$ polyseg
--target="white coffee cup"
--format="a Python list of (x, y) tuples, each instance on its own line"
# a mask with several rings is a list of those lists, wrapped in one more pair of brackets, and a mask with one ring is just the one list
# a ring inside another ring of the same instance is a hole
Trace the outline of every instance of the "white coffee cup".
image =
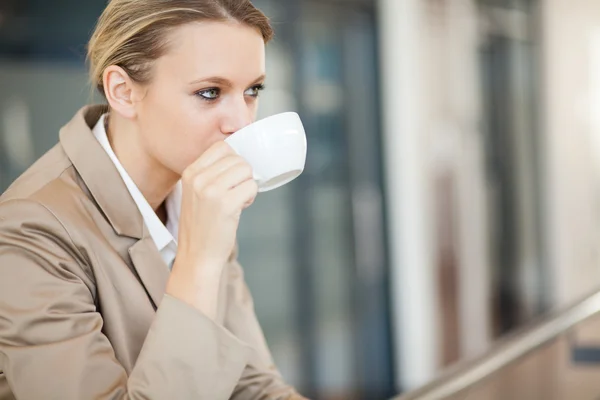
[(234, 133), (225, 140), (232, 148), (250, 164), (253, 169), (254, 179), (258, 182), (259, 192), (264, 192), (278, 188), (290, 182), (299, 176), (304, 170), (307, 148), (305, 130), (298, 114), (293, 111), (274, 115), (255, 122)]

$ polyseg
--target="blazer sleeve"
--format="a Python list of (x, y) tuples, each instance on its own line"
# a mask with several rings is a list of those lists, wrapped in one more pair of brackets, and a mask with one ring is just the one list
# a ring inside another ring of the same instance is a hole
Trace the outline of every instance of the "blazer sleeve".
[(102, 314), (96, 309), (94, 280), (85, 254), (74, 245), (67, 232), (55, 216), (41, 204), (26, 200), (11, 200), (0, 205), (0, 373), (4, 374), (11, 391), (17, 399), (55, 399), (68, 400), (97, 399), (229, 399), (248, 361), (250, 350), (247, 345), (192, 307), (167, 295), (160, 305), (136, 363), (129, 376), (117, 360), (108, 338), (102, 332)]
[(252, 353), (232, 397), (235, 400), (308, 400), (300, 395), (290, 386), (285, 383), (273, 360), (254, 310), (253, 300), (244, 278), (243, 270), (237, 260), (237, 248), (229, 265), (227, 309), (225, 319), (225, 327), (233, 334), (252, 348)]

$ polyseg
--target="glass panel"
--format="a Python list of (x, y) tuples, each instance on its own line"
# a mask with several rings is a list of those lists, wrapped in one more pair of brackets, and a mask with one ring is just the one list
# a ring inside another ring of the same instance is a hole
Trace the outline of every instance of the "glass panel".
[(0, 4), (0, 193), (34, 161), (58, 141), (58, 131), (78, 109), (92, 100), (92, 93), (87, 87), (88, 78), (84, 63), (86, 43), (90, 32), (105, 3), (101, 0), (84, 1), (70, 0), (59, 3), (34, 0), (16, 1), (6, 0)]
[[(255, 297), (256, 309), (277, 362), (286, 377), (313, 399), (385, 398), (393, 395), (390, 343), (387, 308), (385, 239), (380, 171), (379, 140), (374, 9), (331, 2), (288, 2), (285, 7), (278, 2), (261, 1), (256, 4), (272, 13), (271, 19), (280, 23), (275, 41), (269, 45), (268, 88), (261, 101), (261, 113), (265, 115), (291, 109), (299, 111), (307, 131), (309, 149), (306, 170), (302, 176), (282, 190), (261, 195), (253, 207), (245, 213), (240, 231), (241, 258), (246, 268), (248, 281)], [(260, 237), (256, 237), (257, 225), (261, 230)]]
[[(256, 0), (256, 4), (272, 18), (277, 36), (267, 49), (267, 90), (261, 100), (259, 118), (291, 109), (299, 112), (307, 128), (309, 149), (306, 171), (298, 180), (280, 189), (260, 195), (256, 202), (243, 216), (238, 234), (240, 256), (255, 302), (255, 307), (274, 357), (286, 380), (314, 399), (384, 398), (393, 394), (386, 280), (387, 267), (380, 170), (376, 46), (373, 2), (363, 4), (296, 0)], [(0, 8), (0, 192), (36, 159), (57, 142), (59, 130), (79, 108), (92, 100), (84, 60), (85, 44), (106, 0), (50, 2), (39, 0), (1, 0)]]
[(532, 1), (520, 0), (496, 6), (493, 1), (482, 1), (480, 5), (481, 14), (489, 17), (496, 16), (497, 25), (483, 37), (480, 55), (482, 87), (483, 113), (482, 117), (487, 163), (488, 205), (491, 218), (490, 228), (493, 287), (494, 335), (501, 335), (524, 323), (545, 310), (549, 306), (544, 288), (549, 272), (542, 267), (543, 263), (540, 228), (543, 199), (539, 167), (540, 148), (538, 127), (537, 100), (538, 91), (535, 70), (535, 43), (537, 38), (530, 32), (516, 27), (531, 26), (535, 18)]

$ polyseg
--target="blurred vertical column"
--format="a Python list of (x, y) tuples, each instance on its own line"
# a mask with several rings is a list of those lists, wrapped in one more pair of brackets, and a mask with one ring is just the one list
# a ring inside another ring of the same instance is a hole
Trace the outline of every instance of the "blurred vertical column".
[(600, 253), (598, 221), (600, 215), (597, 139), (599, 134), (597, 119), (600, 109), (597, 104), (598, 90), (597, 36), (600, 29), (600, 3), (596, 0), (583, 0), (575, 2), (545, 1), (542, 8), (543, 39), (543, 66), (545, 153), (544, 166), (547, 170), (545, 178), (547, 205), (545, 212), (548, 220), (546, 232), (553, 276), (551, 289), (552, 300), (556, 306), (562, 306), (597, 288), (600, 282)]
[(422, 132), (419, 125), (422, 109), (421, 99), (423, 88), (420, 73), (420, 37), (423, 0), (379, 0), (381, 70), (383, 105), (383, 144), (385, 151), (385, 173), (386, 177), (392, 289), (392, 309), (395, 342), (396, 378), (398, 387), (405, 390), (424, 384), (435, 375), (438, 355), (436, 316), (435, 306), (437, 302), (432, 257), (433, 245), (428, 227), (428, 206), (427, 183), (424, 174), (424, 150)]

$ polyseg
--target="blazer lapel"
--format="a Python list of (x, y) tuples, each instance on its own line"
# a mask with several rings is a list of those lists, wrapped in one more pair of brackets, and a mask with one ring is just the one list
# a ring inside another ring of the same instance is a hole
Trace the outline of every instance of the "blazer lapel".
[(169, 271), (166, 265), (162, 259), (151, 237), (148, 234), (129, 249), (129, 253), (132, 261), (137, 272), (156, 308), (158, 308), (163, 297), (169, 276)]
[(92, 133), (92, 129), (103, 113), (108, 111), (106, 106), (84, 107), (60, 132), (60, 142), (64, 150), (87, 187), (98, 206), (112, 226), (117, 235), (138, 240), (129, 250), (131, 260), (140, 279), (155, 306), (158, 307), (163, 296), (169, 274), (169, 270), (162, 259), (145, 225), (141, 214), (114, 164)]

